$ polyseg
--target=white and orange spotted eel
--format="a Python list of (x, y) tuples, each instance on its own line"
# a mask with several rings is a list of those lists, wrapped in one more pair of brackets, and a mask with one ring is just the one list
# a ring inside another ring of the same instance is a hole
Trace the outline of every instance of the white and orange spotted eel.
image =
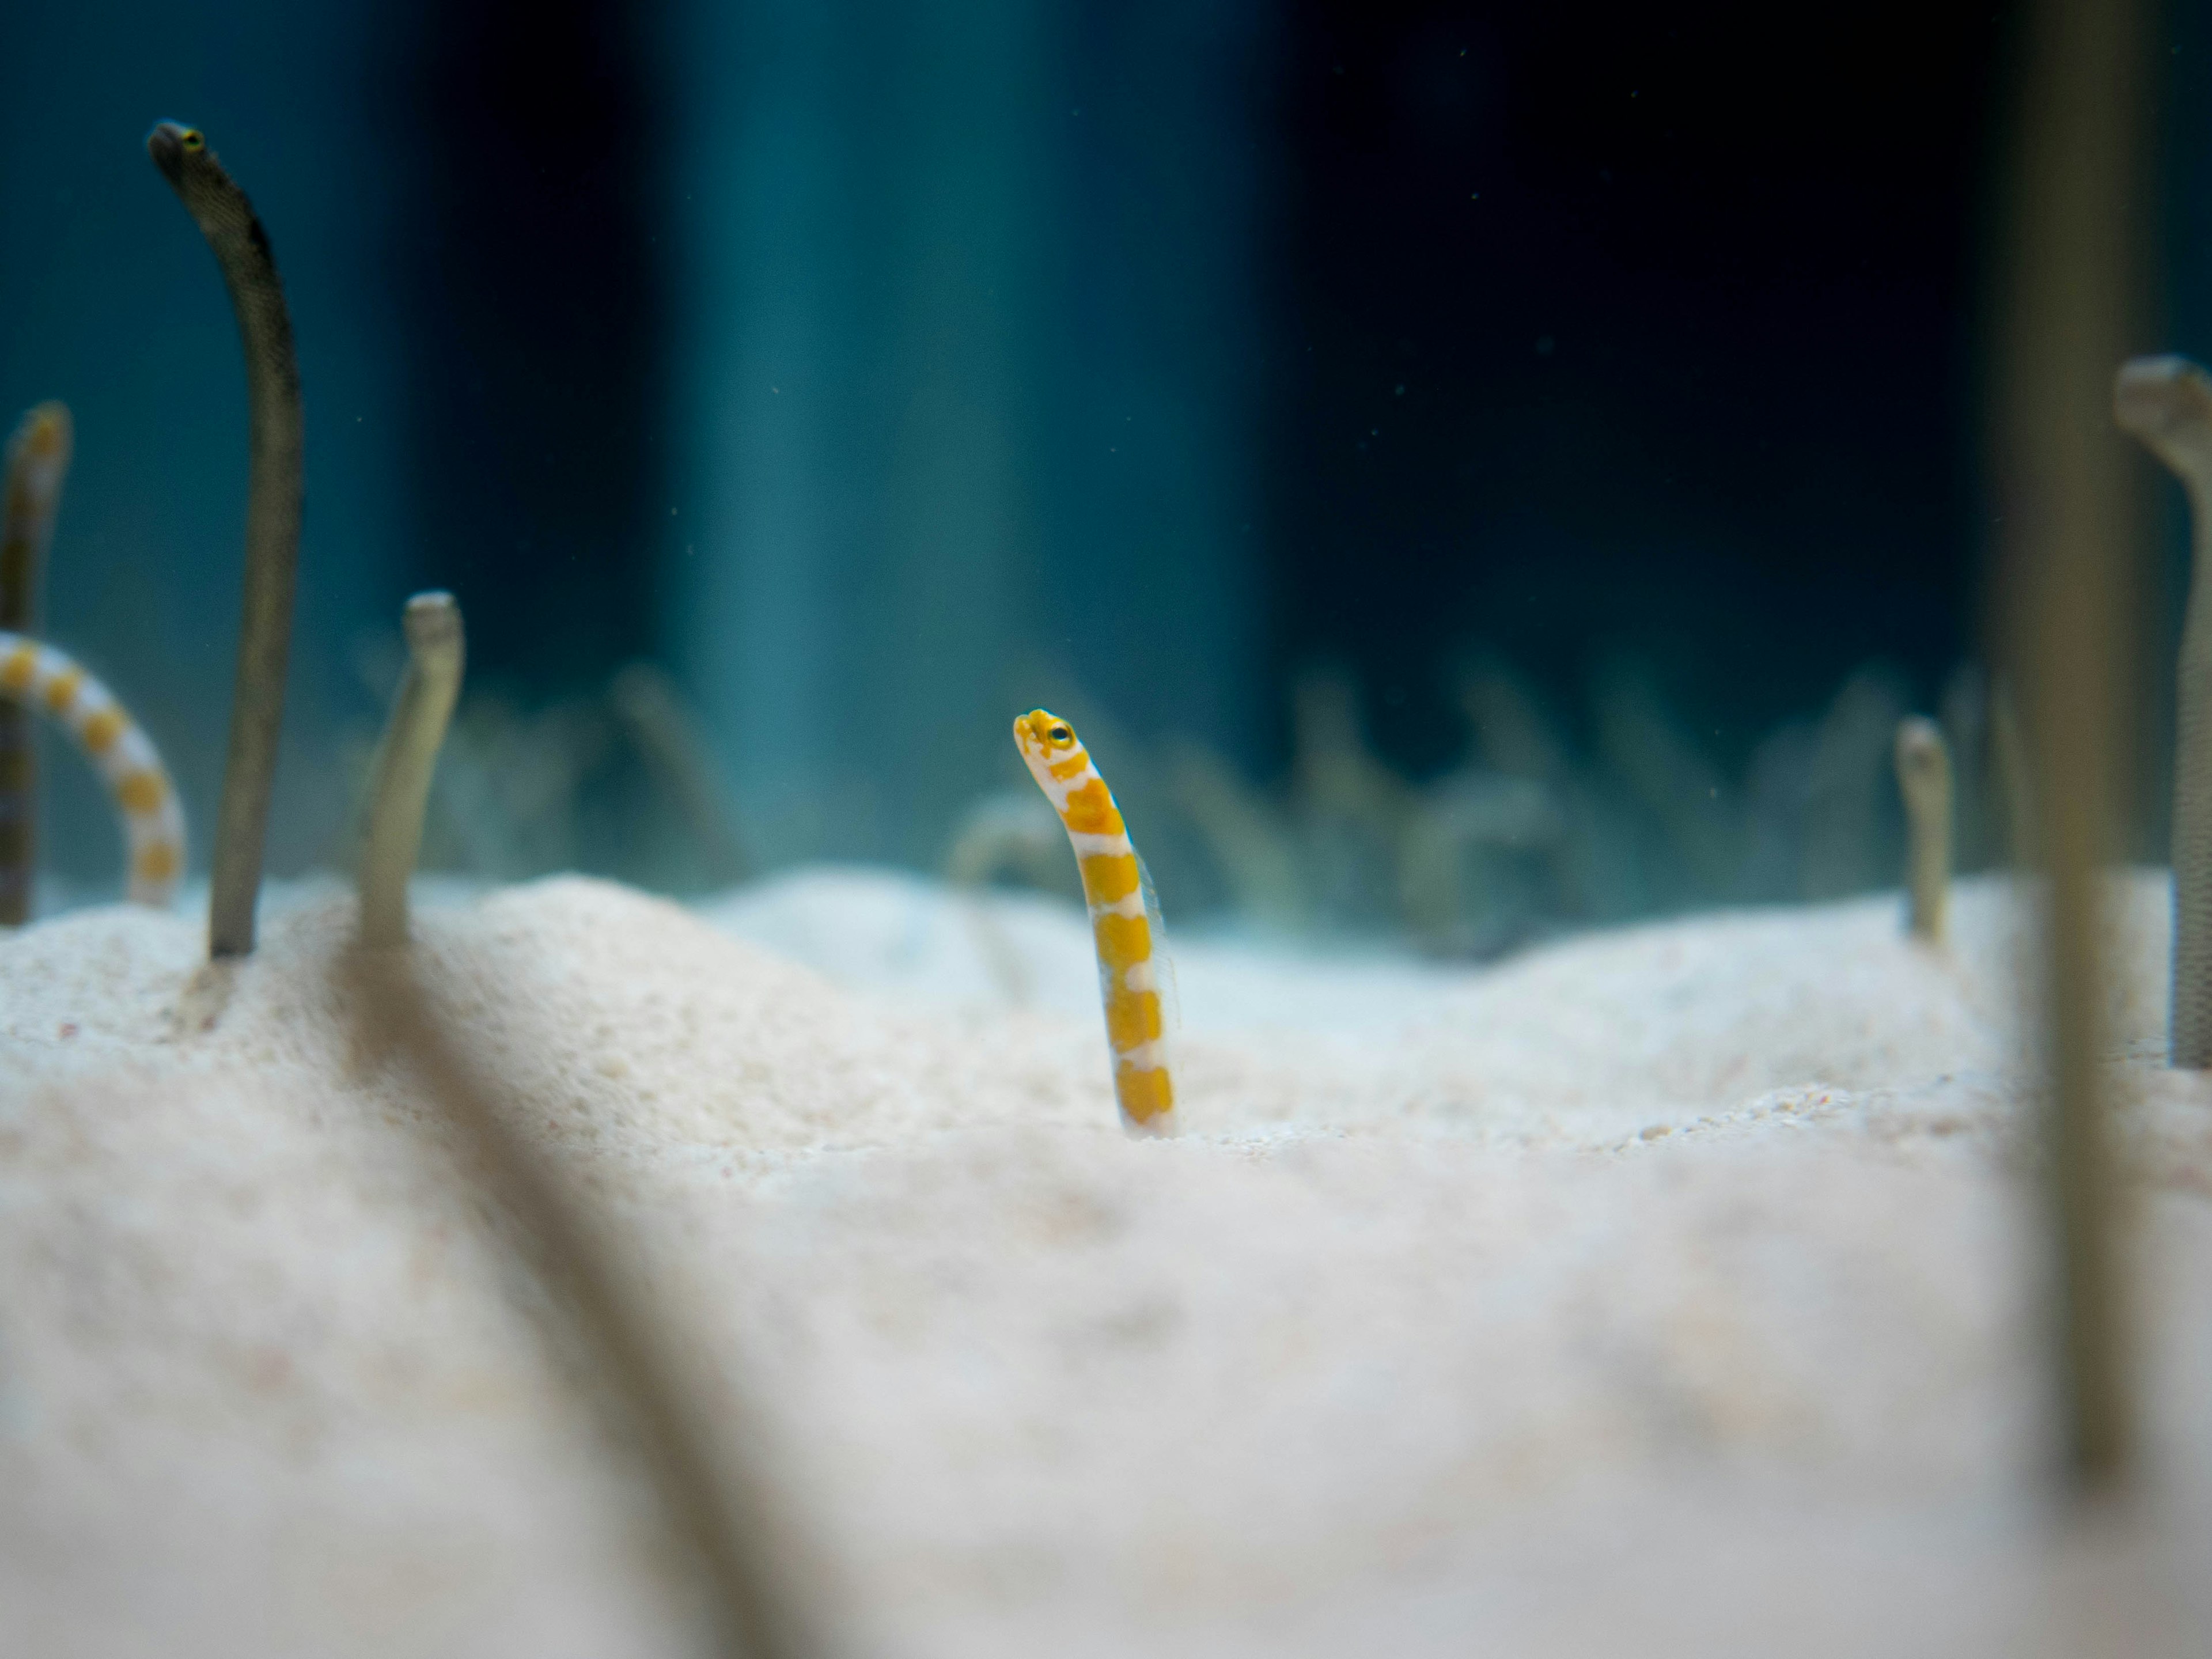
[(1149, 888), (1116, 803), (1069, 723), (1040, 708), (1014, 720), (1014, 738), (1029, 769), (1062, 820), (1077, 857), (1092, 925), (1117, 1099), (1126, 1126), (1151, 1133), (1168, 1134), (1173, 1131), (1175, 1100), (1164, 1034), (1161, 969), (1164, 941), (1157, 937)]
[(149, 738), (103, 685), (61, 651), (18, 635), (0, 630), (0, 697), (40, 710), (64, 726), (91, 759), (112, 793), (123, 818), (128, 851), (128, 897), (135, 902), (163, 907), (170, 902), (185, 865), (185, 831), (180, 804), (161, 758)]

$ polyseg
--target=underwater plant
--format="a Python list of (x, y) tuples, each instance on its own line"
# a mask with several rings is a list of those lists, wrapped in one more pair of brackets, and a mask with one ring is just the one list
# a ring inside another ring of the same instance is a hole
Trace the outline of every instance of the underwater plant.
[(1372, 752), (1361, 726), (1357, 687), (1349, 674), (1336, 667), (1314, 667), (1300, 674), (1292, 690), (1293, 796), (1314, 890), (1324, 912), (1340, 921), (1374, 922), (1393, 914), (1401, 842), (1413, 806), (1410, 786)]
[(1070, 725), (1041, 708), (1015, 720), (1012, 734), (1026, 766), (1062, 821), (1077, 856), (1092, 925), (1117, 1101), (1127, 1127), (1160, 1135), (1173, 1132), (1175, 1098), (1166, 1051), (1159, 963), (1164, 960), (1164, 940), (1155, 936), (1158, 908), (1115, 799)]
[[(0, 521), (0, 630), (29, 635), (38, 633), (38, 591), (72, 448), (72, 422), (65, 404), (46, 401), (27, 412), (8, 442), (5, 467), (4, 521)], [(37, 793), (36, 753), (27, 711), (0, 702), (0, 926), (20, 926), (29, 918), (35, 880)]]
[(2115, 418), (2176, 474), (2187, 492), (2193, 529), (2192, 569), (2179, 652), (2172, 836), (2173, 926), (2170, 1060), (2178, 1068), (2212, 1067), (2212, 580), (2206, 573), (2212, 558), (2212, 376), (2186, 359), (2168, 356), (2130, 360), (2118, 369), (2114, 386)]
[(1277, 807), (1250, 786), (1226, 758), (1194, 737), (1171, 740), (1168, 759), (1171, 796), (1194, 825), (1227, 880), (1239, 910), (1253, 921), (1271, 930), (1296, 932), (1309, 921), (1308, 886), (1299, 868), (1295, 839)]
[(1979, 664), (1962, 661), (1945, 678), (1938, 697), (1937, 720), (1953, 764), (1954, 871), (1978, 870), (2002, 861), (1997, 832), (2002, 816), (2002, 782), (1994, 774), (1996, 762), (1990, 727), (1989, 682)]
[(223, 276), (240, 330), (248, 384), (250, 464), (242, 617), (226, 768), (212, 858), (209, 947), (214, 957), (246, 955), (253, 949), (264, 846), (287, 678), (303, 497), (303, 427), (300, 385), (291, 322), (266, 233), (245, 194), (222, 166), (200, 130), (162, 120), (145, 139), (149, 157), (177, 193), (212, 249)]
[(1033, 795), (1006, 791), (987, 794), (969, 809), (957, 828), (944, 861), (944, 872), (988, 969), (1008, 1003), (1026, 1005), (1031, 992), (1030, 975), (1021, 954), (983, 902), (983, 891), (996, 874), (1011, 866), (1023, 870), (1040, 886), (1050, 887), (1054, 872), (1047, 866), (1060, 837), (1054, 812)]
[(1894, 743), (1896, 771), (1909, 823), (1908, 884), (1908, 929), (1914, 936), (1935, 944), (1942, 944), (1946, 935), (1949, 879), (1953, 857), (1953, 763), (1941, 726), (1925, 717), (1911, 716), (1898, 723)]
[(1550, 858), (1560, 920), (1587, 921), (1634, 912), (1642, 887), (1632, 854), (1633, 830), (1609, 781), (1596, 778), (1577, 763), (1567, 738), (1535, 690), (1503, 659), (1484, 653), (1461, 665), (1452, 678), (1455, 701), (1473, 737), (1476, 756), (1489, 771), (1540, 786), (1559, 817), (1559, 835)]
[(1832, 898), (1888, 885), (1896, 869), (1894, 816), (1886, 799), (1887, 779), (1899, 725), (1910, 708), (1910, 698), (1899, 674), (1881, 664), (1869, 664), (1852, 672), (1836, 691), (1820, 720), (1808, 764), (1798, 893), (1809, 901)]
[[(1545, 786), (1533, 780), (1471, 771), (1442, 779), (1419, 793), (1401, 840), (1397, 892), (1406, 927), (1415, 945), (1433, 956), (1492, 957), (1528, 934), (1529, 917), (1498, 902), (1511, 866), (1536, 854), (1549, 866), (1550, 888), (1562, 886), (1559, 868), (1565, 828), (1561, 812)], [(1484, 878), (1478, 884), (1466, 879), (1472, 863)], [(1481, 902), (1469, 890), (1479, 885)]]
[(1654, 817), (1693, 878), (1697, 890), (1711, 893), (1730, 892), (1744, 870), (1749, 845), (1734, 789), (1668, 709), (1647, 675), (1628, 665), (1617, 665), (1601, 675), (1592, 691), (1600, 754)]
[(724, 887), (740, 882), (752, 872), (753, 863), (736, 828), (725, 789), (696, 720), (667, 672), (653, 663), (639, 660), (617, 672), (609, 686), (609, 698), (639, 751), (666, 787), (702, 853), (709, 886)]
[(404, 945), (408, 936), (408, 884), (416, 863), (432, 777), (462, 679), (466, 650), (462, 615), (451, 593), (431, 591), (409, 599), (403, 617), (410, 660), (374, 762), (359, 883), (362, 940), (374, 949)]

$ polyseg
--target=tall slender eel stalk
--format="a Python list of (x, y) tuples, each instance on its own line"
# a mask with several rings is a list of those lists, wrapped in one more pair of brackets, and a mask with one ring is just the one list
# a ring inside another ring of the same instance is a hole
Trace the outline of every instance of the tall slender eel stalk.
[(255, 945), (255, 913), (287, 676), (303, 495), (303, 422), (291, 323), (267, 236), (250, 203), (197, 130), (164, 120), (145, 140), (149, 155), (183, 202), (215, 253), (233, 304), (241, 338), (249, 392), (250, 465), (242, 616), (225, 776), (212, 853), (210, 945), (214, 957), (248, 955)]
[(2212, 375), (2179, 356), (2133, 359), (2120, 368), (2114, 388), (2115, 417), (2179, 477), (2188, 495), (2193, 526), (2192, 572), (2180, 648), (2172, 844), (2173, 923), (2169, 1062), (2178, 1068), (2212, 1067)]
[(500, 1084), (471, 1058), (465, 1044), (422, 989), (413, 951), (356, 951), (343, 968), (362, 1054), (398, 1058), (415, 1073), (465, 1145), (468, 1164), (483, 1171), (499, 1204), (532, 1239), (598, 1364), (600, 1376), (633, 1424), (645, 1465), (673, 1532), (691, 1551), (716, 1628), (717, 1651), (733, 1659), (795, 1659), (820, 1650), (798, 1588), (808, 1566), (788, 1514), (771, 1505), (761, 1473), (715, 1443), (682, 1341), (655, 1316), (656, 1287), (530, 1139), (514, 1126)]
[[(7, 445), (3, 523), (0, 523), (0, 630), (34, 637), (38, 632), (38, 588), (72, 447), (71, 420), (64, 404), (51, 401), (34, 407), (23, 418)], [(0, 704), (0, 925), (20, 926), (29, 919), (35, 877), (38, 790), (33, 726), (28, 712), (10, 704)]]
[(408, 885), (416, 861), (432, 775), (462, 679), (465, 652), (462, 616), (451, 593), (434, 592), (416, 595), (407, 603), (403, 623), (410, 658), (373, 769), (367, 830), (359, 882), (362, 942), (373, 949), (404, 945), (408, 936)]
[(2078, 1498), (2118, 1492), (2130, 1484), (2135, 1439), (2119, 1218), (2110, 1146), (2112, 1080), (2103, 1066), (2106, 935), (2100, 922), (2101, 868), (2115, 852), (2132, 747), (2122, 669), (2131, 659), (2135, 538), (2124, 452), (2108, 424), (2111, 367), (2124, 356), (2140, 247), (2148, 235), (2147, 50), (2151, 34), (2147, 0), (2037, 0), (2028, 9), (2017, 120), (2015, 195), (2006, 276), (2010, 291), (1998, 433), (2011, 636), (2033, 771), (2039, 848), (2047, 874), (2042, 975), (2048, 1079), (2045, 1131), (2052, 1263), (2051, 1357), (2068, 1490)]
[(1948, 745), (1940, 727), (1931, 720), (1914, 715), (1899, 722), (1895, 738), (1896, 769), (1909, 823), (1909, 931), (1916, 937), (1940, 945), (1946, 937), (1949, 878), (1953, 859), (1953, 769)]

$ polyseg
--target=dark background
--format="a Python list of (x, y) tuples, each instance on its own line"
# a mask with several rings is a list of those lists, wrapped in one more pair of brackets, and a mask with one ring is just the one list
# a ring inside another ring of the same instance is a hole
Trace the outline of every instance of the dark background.
[(1296, 9), (1282, 124), (1285, 157), (1270, 552), (1277, 662), (1335, 652), (1353, 660), (1381, 704), (1380, 741), (1410, 766), (1441, 762), (1458, 738), (1434, 693), (1434, 667), (1464, 640), (1497, 647), (1565, 706), (1602, 658), (1632, 651), (1729, 761), (1781, 715), (1815, 706), (1857, 661), (1887, 656), (1926, 686), (1966, 650), (1975, 607), (1977, 279), (2001, 21), (1985, 7), (1304, 5)]
[[(53, 632), (142, 708), (203, 822), (218, 787), (236, 609), (244, 415), (231, 317), (205, 254), (137, 143), (157, 115), (204, 124), (269, 222), (297, 320), (308, 402), (309, 495), (295, 671), (270, 842), (274, 871), (344, 865), (349, 799), (388, 695), (398, 603), (414, 587), (452, 586), (468, 606), (471, 690), (506, 698), (518, 730), (564, 701), (603, 723), (610, 676), (647, 658), (683, 681), (766, 865), (830, 855), (934, 863), (967, 802), (1013, 782), (1002, 710), (1081, 690), (1137, 747), (1193, 734), (1279, 795), (1291, 769), (1291, 687), (1316, 664), (1350, 669), (1372, 744), (1402, 774), (1433, 777), (1467, 750), (1455, 671), (1483, 655), (1510, 664), (1588, 752), (1594, 688), (1628, 671), (1672, 709), (1732, 785), (1778, 724), (1815, 718), (1854, 668), (1883, 662), (1923, 708), (1958, 662), (1979, 655), (1990, 526), (1982, 452), (2016, 4), (1394, 4), (1391, 0), (944, 0), (926, 8), (693, 0), (349, 0), (313, 10), (240, 0), (189, 14), (136, 0), (26, 12), (0, 76), (0, 396), (69, 400), (80, 432), (48, 592)], [(2174, 5), (2159, 33), (2157, 236), (2137, 349), (2212, 356), (2212, 38), (2202, 6)], [(2156, 757), (2188, 562), (2179, 490), (2138, 457), (2159, 538), (2141, 690)], [(82, 881), (112, 878), (112, 816), (88, 780), (54, 767), (51, 855)], [(604, 817), (665, 811), (616, 740), (586, 790)], [(490, 874), (565, 858), (653, 883), (659, 869), (628, 830)], [(880, 709), (896, 740), (848, 770), (842, 737)], [(2154, 775), (2137, 848), (2158, 850)]]
[[(1383, 754), (1415, 772), (1443, 764), (1462, 742), (1441, 681), (1457, 652), (1499, 650), (1572, 717), (1593, 669), (1632, 653), (1730, 764), (1775, 720), (1815, 707), (1857, 662), (1887, 658), (1925, 690), (1971, 647), (1983, 537), (1977, 502), (1980, 286), (2007, 10), (1983, 6), (1473, 6), (1359, 3), (1289, 7), (1265, 45), (1261, 450), (1263, 660), (1277, 683), (1317, 658), (1354, 667)], [(395, 22), (385, 82), (395, 131), (414, 132), (425, 222), (404, 289), (420, 354), (413, 438), (420, 569), (522, 596), (478, 626), (478, 659), (547, 688), (653, 650), (650, 569), (605, 568), (642, 537), (662, 496), (663, 271), (652, 222), (664, 157), (648, 13), (629, 4), (471, 0)], [(1256, 770), (1279, 773), (1289, 744), (1279, 686)]]

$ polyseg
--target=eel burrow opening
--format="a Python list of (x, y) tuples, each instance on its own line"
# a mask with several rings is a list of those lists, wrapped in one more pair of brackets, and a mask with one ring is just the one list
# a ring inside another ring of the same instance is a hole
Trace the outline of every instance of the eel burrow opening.
[(432, 591), (410, 599), (403, 618), (410, 659), (374, 762), (359, 886), (362, 943), (375, 949), (401, 945), (408, 938), (408, 884), (416, 863), (433, 773), (462, 680), (465, 650), (461, 611), (451, 593)]
[(1069, 724), (1042, 708), (1017, 718), (1012, 731), (1023, 759), (1062, 821), (1077, 856), (1093, 929), (1117, 1099), (1127, 1126), (1161, 1135), (1173, 1131), (1175, 1102), (1164, 1030), (1160, 964), (1164, 959), (1164, 940), (1157, 935), (1158, 908), (1115, 800)]
[(149, 155), (178, 194), (216, 254), (237, 318), (248, 383), (250, 459), (242, 616), (228, 754), (212, 860), (210, 920), (210, 954), (217, 957), (250, 954), (255, 941), (255, 911), (288, 669), (303, 495), (303, 422), (292, 325), (267, 235), (246, 195), (228, 174), (199, 130), (163, 120), (146, 137)]
[(127, 848), (127, 894), (131, 902), (158, 907), (169, 903), (185, 866), (185, 831), (180, 804), (166, 769), (152, 742), (106, 688), (64, 653), (18, 635), (0, 631), (0, 698), (49, 714), (67, 730), (103, 777), (122, 817)]

